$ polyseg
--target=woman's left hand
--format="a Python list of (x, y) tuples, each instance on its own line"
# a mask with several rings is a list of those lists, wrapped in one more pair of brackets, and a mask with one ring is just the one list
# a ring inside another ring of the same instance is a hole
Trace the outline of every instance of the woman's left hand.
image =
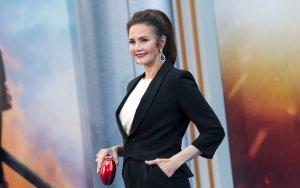
[(158, 158), (154, 160), (145, 161), (146, 164), (149, 165), (154, 165), (154, 164), (158, 165), (159, 168), (169, 177), (171, 177), (179, 167), (175, 160), (171, 158), (167, 159), (162, 159)]

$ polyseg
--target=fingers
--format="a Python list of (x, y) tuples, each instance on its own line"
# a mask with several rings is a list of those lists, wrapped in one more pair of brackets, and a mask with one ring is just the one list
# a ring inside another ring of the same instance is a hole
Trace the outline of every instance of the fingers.
[(116, 164), (117, 167), (119, 163), (118, 160), (118, 156), (116, 152), (114, 152), (112, 156), (112, 158)]
[(158, 164), (154, 161), (156, 160), (149, 160), (144, 162), (148, 165)]
[(103, 149), (101, 150), (97, 153), (95, 161), (97, 162), (97, 171), (96, 169), (97, 173), (99, 173), (102, 162), (105, 156), (107, 156), (109, 152), (108, 151), (107, 149)]
[(96, 159), (99, 157), (108, 153), (108, 149), (101, 149), (96, 155)]
[(144, 162), (148, 165), (156, 165), (169, 177), (171, 177), (173, 175), (174, 171), (172, 168), (171, 166), (170, 168), (169, 159), (160, 159), (158, 158), (154, 160), (149, 160)]
[(149, 165), (152, 165), (157, 164), (164, 160), (165, 159), (160, 159), (158, 158), (154, 160), (146, 160), (145, 163)]
[(103, 160), (104, 157), (108, 155), (108, 150), (107, 149), (103, 149), (99, 151), (96, 156), (95, 162), (99, 162)]
[(101, 169), (100, 164), (101, 163), (97, 163), (97, 170), (96, 168), (97, 175), (100, 171), (100, 167)]
[(117, 167), (118, 163), (118, 154), (116, 150), (112, 147), (112, 148), (101, 149), (96, 155), (95, 163), (96, 161), (97, 163), (97, 173), (101, 172), (100, 171), (101, 166), (102, 162), (107, 155), (113, 156), (112, 157), (113, 160), (116, 164)]

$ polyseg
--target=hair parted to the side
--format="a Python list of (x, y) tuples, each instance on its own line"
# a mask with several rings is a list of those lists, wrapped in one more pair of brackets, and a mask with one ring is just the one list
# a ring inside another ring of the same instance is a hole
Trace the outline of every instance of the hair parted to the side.
[(161, 11), (153, 9), (147, 9), (145, 10), (136, 12), (127, 23), (127, 33), (129, 33), (130, 27), (134, 25), (143, 23), (154, 27), (158, 38), (165, 36), (166, 38), (166, 43), (163, 49), (163, 53), (165, 54), (167, 61), (168, 61), (173, 64), (175, 63), (177, 54), (176, 49), (176, 45), (174, 39), (174, 30), (170, 20), (169, 19), (166, 14)]

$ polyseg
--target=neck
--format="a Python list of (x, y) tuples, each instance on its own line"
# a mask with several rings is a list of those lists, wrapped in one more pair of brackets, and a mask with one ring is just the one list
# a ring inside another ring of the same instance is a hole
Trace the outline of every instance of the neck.
[(159, 63), (155, 63), (150, 65), (144, 65), (145, 76), (144, 79), (153, 79), (156, 74), (162, 65), (162, 63), (158, 62)]

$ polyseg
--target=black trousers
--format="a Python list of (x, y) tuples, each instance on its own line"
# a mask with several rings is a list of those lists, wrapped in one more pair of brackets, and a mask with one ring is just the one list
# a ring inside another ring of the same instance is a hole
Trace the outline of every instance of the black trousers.
[(188, 175), (183, 171), (179, 169), (175, 172), (173, 176), (169, 177), (161, 170), (159, 166), (155, 165), (146, 165), (144, 161), (132, 159), (133, 158), (128, 158), (124, 161), (122, 174), (124, 182), (126, 188), (190, 188), (190, 184), (188, 179)]

